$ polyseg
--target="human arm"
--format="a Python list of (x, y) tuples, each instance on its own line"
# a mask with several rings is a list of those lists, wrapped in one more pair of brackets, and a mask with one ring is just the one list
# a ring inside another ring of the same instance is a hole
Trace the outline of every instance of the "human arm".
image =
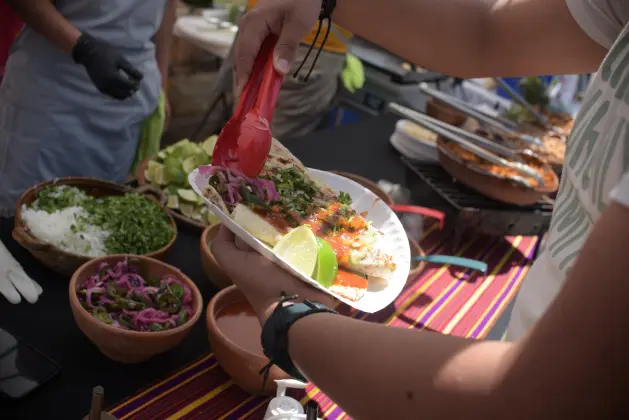
[[(380, 0), (338, 0), (332, 21), (358, 35), (414, 63), (431, 70), (458, 77), (514, 76), (544, 74), (576, 74), (596, 71), (607, 49), (590, 39), (574, 19), (564, 0), (393, 0), (386, 2), (386, 7)], [(310, 31), (318, 15), (321, 0), (261, 0), (257, 7), (244, 16), (236, 46), (236, 69), (239, 82), (246, 80), (259, 46), (268, 32), (280, 34), (279, 46), (276, 50), (276, 67), (282, 56), (292, 62), (297, 47), (304, 34)]]
[(178, 0), (169, 0), (159, 29), (154, 38), (156, 50), (156, 58), (161, 75), (162, 87), (162, 91), (165, 96), (164, 98), (165, 114), (166, 114), (164, 126), (167, 128), (170, 122), (171, 116), (171, 110), (170, 103), (166, 95), (168, 82), (170, 58), (170, 48), (172, 40), (173, 29), (177, 18), (177, 8)]
[(77, 41), (82, 33), (58, 11), (54, 5), (52, 0), (4, 0), (24, 22), (65, 52), (71, 53)]
[(177, 8), (178, 0), (169, 0), (159, 29), (155, 35), (154, 40), (156, 51), (156, 58), (162, 78), (162, 86), (165, 91), (166, 85), (167, 87), (170, 56), (170, 49), (174, 25), (177, 18)]
[[(352, 417), (360, 419), (408, 418), (410, 414), (436, 420), (458, 418), (486, 420), (497, 419), (622, 418), (623, 400), (619, 394), (627, 386), (629, 368), (623, 356), (629, 349), (629, 339), (626, 334), (629, 317), (629, 284), (625, 279), (629, 264), (625, 254), (629, 244), (629, 208), (612, 203), (595, 225), (562, 290), (545, 314), (528, 334), (515, 343), (483, 342), (441, 335), (429, 332), (381, 326), (328, 314), (311, 315), (296, 322), (289, 331), (289, 353), (293, 361), (306, 376)], [(261, 272), (255, 254), (247, 257), (251, 268), (233, 265), (240, 254), (223, 241), (223, 235), (211, 247), (218, 261), (258, 311), (263, 323), (277, 301), (267, 299), (282, 290), (292, 295), (292, 284), (278, 268), (272, 280), (265, 271), (261, 276), (250, 274)], [(318, 299), (301, 290), (294, 292), (312, 300)]]

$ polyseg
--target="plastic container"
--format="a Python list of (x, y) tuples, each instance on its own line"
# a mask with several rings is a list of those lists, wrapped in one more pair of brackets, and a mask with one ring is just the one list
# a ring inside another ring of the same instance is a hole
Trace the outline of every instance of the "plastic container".
[(276, 380), (277, 388), (277, 396), (270, 401), (263, 420), (277, 420), (284, 419), (289, 420), (306, 419), (306, 417), (303, 406), (296, 400), (286, 395), (286, 391), (288, 388), (299, 389), (305, 389), (306, 384), (297, 380), (290, 379), (286, 380)]
[(436, 145), (437, 135), (430, 131), (424, 129), (418, 125), (410, 121), (402, 119), (396, 123), (396, 129), (390, 139), (391, 144), (403, 155), (415, 161), (427, 163), (438, 163), (438, 153)]

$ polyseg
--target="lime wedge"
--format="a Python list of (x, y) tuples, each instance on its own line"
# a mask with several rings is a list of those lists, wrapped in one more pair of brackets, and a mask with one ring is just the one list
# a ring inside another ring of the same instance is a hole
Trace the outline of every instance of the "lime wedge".
[(312, 277), (317, 262), (318, 246), (316, 238), (312, 231), (306, 226), (300, 226), (287, 234), (276, 244), (273, 250), (276, 254), (288, 262), (301, 273), (308, 277)]
[(182, 164), (182, 168), (185, 173), (188, 174), (198, 167), (197, 162), (196, 156), (192, 156), (185, 159)]
[(318, 252), (317, 261), (314, 272), (313, 277), (316, 281), (324, 287), (329, 288), (333, 283), (336, 278), (338, 271), (338, 263), (336, 255), (330, 243), (322, 239), (317, 237)]
[(194, 190), (190, 189), (178, 189), (177, 192), (178, 196), (182, 199), (188, 202), (193, 203), (198, 203), (198, 199), (199, 197), (197, 193)]
[(201, 144), (201, 148), (210, 156), (212, 156), (215, 145), (217, 141), (218, 137), (217, 135), (213, 135), (208, 138)]
[(171, 209), (178, 209), (179, 207), (179, 200), (178, 196), (174, 195), (169, 195), (168, 197), (166, 206)]
[(186, 203), (180, 203), (179, 208), (180, 211), (185, 217), (192, 218), (192, 217), (194, 210), (194, 205)]

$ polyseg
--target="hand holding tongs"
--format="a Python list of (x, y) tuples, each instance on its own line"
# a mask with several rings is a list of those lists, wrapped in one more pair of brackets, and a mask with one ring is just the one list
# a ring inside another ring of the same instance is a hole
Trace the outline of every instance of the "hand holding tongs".
[[(537, 172), (524, 163), (518, 162), (512, 162), (492, 153), (483, 147), (470, 142), (470, 139), (503, 155), (504, 156), (513, 157), (517, 152), (505, 147), (491, 142), (479, 136), (469, 133), (464, 136), (458, 134), (464, 130), (454, 127), (446, 128), (442, 122), (408, 108), (395, 103), (389, 103), (389, 109), (401, 116), (407, 118), (447, 139), (455, 142), (464, 149), (471, 153), (496, 165), (510, 168), (528, 177), (535, 179), (540, 185), (544, 184), (543, 177)], [(534, 187), (527, 180), (519, 180), (530, 188)]]
[(445, 93), (431, 88), (425, 83), (421, 83), (419, 86), (420, 90), (425, 94), (434, 98), (481, 122), (482, 123), (500, 130), (518, 138), (522, 141), (539, 145), (543, 145), (542, 141), (539, 138), (520, 133), (516, 131), (512, 128), (512, 124), (506, 125), (506, 123), (500, 119), (493, 117), (491, 117), (475, 109), (464, 102)]
[(264, 166), (272, 145), (272, 137), (270, 126), (283, 79), (282, 75), (275, 70), (273, 63), (273, 53), (277, 40), (277, 36), (271, 35), (265, 39), (255, 60), (251, 74), (241, 96), (236, 110), (233, 116), (220, 133), (212, 157), (212, 164), (239, 171), (249, 177), (257, 177)]

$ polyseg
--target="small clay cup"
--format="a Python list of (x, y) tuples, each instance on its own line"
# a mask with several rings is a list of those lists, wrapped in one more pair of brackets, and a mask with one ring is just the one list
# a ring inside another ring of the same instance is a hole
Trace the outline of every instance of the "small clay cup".
[(258, 372), (270, 362), (266, 357), (251, 352), (239, 346), (230, 340), (225, 332), (221, 331), (217, 323), (217, 315), (223, 310), (231, 305), (244, 303), (248, 302), (236, 286), (231, 286), (222, 290), (211, 299), (207, 309), (206, 318), (210, 344), (211, 348), (214, 353), (219, 364), (229, 375), (238, 386), (247, 392), (256, 395), (275, 395), (277, 389), (275, 380), (282, 379), (291, 379), (289, 375), (276, 366), (271, 367), (267, 381), (263, 390), (263, 376)]

